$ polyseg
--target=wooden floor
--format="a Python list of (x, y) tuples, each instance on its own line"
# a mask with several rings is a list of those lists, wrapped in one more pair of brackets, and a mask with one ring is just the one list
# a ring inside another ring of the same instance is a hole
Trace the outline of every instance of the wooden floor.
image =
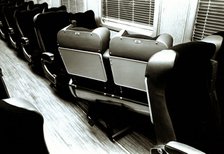
[[(32, 72), (27, 63), (16, 55), (16, 51), (9, 48), (4, 41), (0, 40), (0, 66), (3, 72), (5, 82), (11, 97), (22, 97), (34, 104), (39, 110), (43, 114), (45, 122), (44, 127), (44, 131), (47, 145), (51, 154), (63, 154), (86, 153), (124, 153), (142, 154), (149, 153), (149, 151), (152, 146), (152, 139), (144, 134), (151, 134), (150, 129), (146, 130), (146, 132), (136, 131), (134, 130), (122, 138), (114, 142), (110, 141), (103, 131), (96, 126), (90, 126), (87, 121), (86, 115), (80, 107), (74, 102), (63, 99), (57, 95), (53, 89), (49, 86), (49, 82), (44, 78)], [(144, 122), (138, 126), (141, 127), (149, 123)]]

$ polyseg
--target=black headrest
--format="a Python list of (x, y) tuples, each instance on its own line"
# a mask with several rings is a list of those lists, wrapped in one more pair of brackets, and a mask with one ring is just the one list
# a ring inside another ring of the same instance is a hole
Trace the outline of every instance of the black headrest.
[(46, 51), (53, 52), (57, 51), (57, 35), (58, 31), (67, 26), (70, 24), (70, 17), (68, 12), (64, 11), (59, 11), (55, 12), (49, 12), (41, 13), (35, 16), (34, 18), (34, 22), (35, 26), (38, 36), (41, 40), (38, 41), (40, 41), (42, 45), (42, 49), (45, 49)]
[[(189, 43), (185, 43), (177, 45), (170, 49), (176, 51), (177, 54), (176, 63), (180, 63), (184, 64), (185, 63), (189, 65), (193, 64), (196, 67), (200, 65), (204, 62), (209, 62), (212, 57), (215, 51), (215, 45), (210, 43), (200, 42), (187, 42)], [(196, 64), (198, 65), (195, 65)]]
[(71, 19), (71, 20), (75, 20), (76, 22), (76, 26), (81, 27), (87, 28), (89, 29), (93, 29), (97, 28), (97, 25), (95, 19), (95, 15), (93, 11), (91, 10), (89, 10), (85, 12), (84, 13), (80, 12), (74, 14), (70, 13)]
[(48, 3), (45, 2), (40, 4), (35, 4), (30, 7), (29, 9), (31, 10), (37, 8), (44, 10), (47, 10), (48, 8)]
[(29, 42), (32, 46), (37, 45), (36, 35), (34, 29), (34, 24), (33, 19), (35, 15), (42, 12), (43, 10), (43, 8), (36, 7), (31, 10), (26, 11), (28, 10), (17, 11), (15, 14), (16, 23), (18, 28), (20, 32), (20, 35), (23, 36), (27, 37), (28, 38), (30, 42)]

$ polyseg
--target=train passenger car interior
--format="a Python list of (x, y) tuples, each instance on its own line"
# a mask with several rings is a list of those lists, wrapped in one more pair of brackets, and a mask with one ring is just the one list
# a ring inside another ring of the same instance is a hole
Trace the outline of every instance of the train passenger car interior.
[(173, 0), (168, 1), (160, 0), (31, 0), (0, 0), (0, 120), (1, 124), (0, 133), (1, 153), (65, 154), (78, 153), (105, 153), (196, 154), (207, 154), (222, 153), (224, 144), (224, 30), (224, 0), (187, 0), (183, 1)]

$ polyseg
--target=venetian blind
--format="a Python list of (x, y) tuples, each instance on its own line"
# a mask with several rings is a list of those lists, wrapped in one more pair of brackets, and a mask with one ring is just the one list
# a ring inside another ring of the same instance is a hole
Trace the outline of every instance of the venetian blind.
[(199, 0), (198, 9), (196, 17), (196, 20), (193, 33), (193, 40), (199, 40), (209, 35), (219, 31), (223, 31), (224, 29), (224, 0)]
[(105, 21), (110, 21), (119, 23), (123, 24), (127, 24), (129, 25), (131, 24), (136, 25), (153, 26), (154, 11), (155, 5), (155, 0), (102, 0), (102, 20)]

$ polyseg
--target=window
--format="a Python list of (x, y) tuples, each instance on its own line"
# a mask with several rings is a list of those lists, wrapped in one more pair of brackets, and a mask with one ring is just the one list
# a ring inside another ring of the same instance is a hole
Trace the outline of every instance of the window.
[(83, 12), (85, 9), (85, 0), (61, 0), (61, 5), (65, 5), (67, 8), (68, 12), (74, 12), (72, 13)]
[(209, 35), (219, 31), (223, 31), (224, 29), (224, 1), (222, 0), (199, 0), (198, 9), (196, 17), (196, 20), (193, 33), (193, 40), (199, 40)]
[(118, 24), (129, 26), (146, 29), (151, 29), (153, 28), (154, 16), (155, 4), (155, 0), (101, 0), (102, 2), (101, 6), (102, 12), (102, 22), (104, 23), (108, 22)]

